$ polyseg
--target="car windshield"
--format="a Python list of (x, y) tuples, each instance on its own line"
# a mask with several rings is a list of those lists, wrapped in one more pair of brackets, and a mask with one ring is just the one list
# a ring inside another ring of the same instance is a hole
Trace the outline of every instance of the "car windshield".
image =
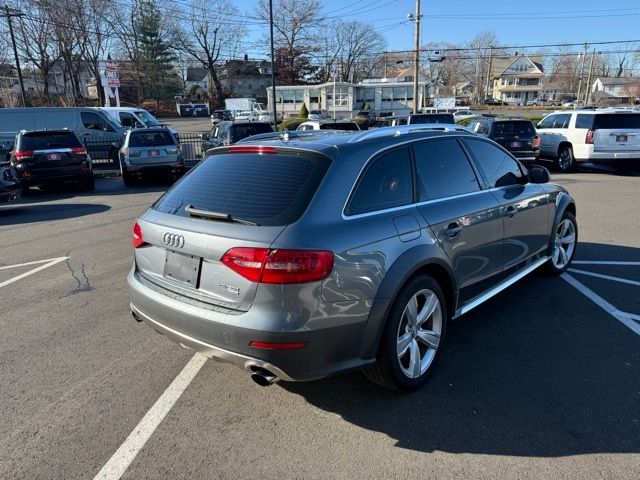
[(146, 147), (155, 147), (160, 146), (175, 145), (176, 143), (172, 135), (168, 131), (160, 130), (155, 131), (140, 131), (132, 132), (130, 136), (128, 146), (133, 148)]
[(56, 148), (70, 148), (81, 147), (82, 145), (76, 136), (73, 132), (30, 132), (22, 135), (20, 142), (20, 150), (40, 150)]
[(531, 137), (536, 135), (535, 129), (530, 121), (502, 121), (500, 122), (495, 122), (492, 133), (493, 136), (503, 136), (508, 135), (508, 136)]
[(159, 126), (160, 124), (156, 118), (147, 112), (143, 110), (138, 110), (140, 111), (135, 111), (135, 114), (143, 121), (145, 125), (150, 126)]
[(189, 216), (185, 209), (188, 204), (203, 210), (226, 213), (235, 218), (251, 221), (261, 225), (284, 225), (296, 221), (306, 208), (317, 189), (330, 163), (330, 159), (320, 156), (287, 155), (273, 154), (266, 155), (265, 154), (220, 154), (209, 156), (154, 204), (153, 208), (161, 212), (182, 216)]
[(636, 129), (640, 128), (640, 114), (622, 113), (618, 114), (612, 113), (614, 114), (603, 114), (595, 115), (594, 128), (599, 129), (610, 129), (631, 128)]
[(320, 125), (320, 129), (340, 130), (347, 131), (355, 131), (359, 130), (357, 124), (353, 122), (337, 122), (333, 123), (326, 123)]

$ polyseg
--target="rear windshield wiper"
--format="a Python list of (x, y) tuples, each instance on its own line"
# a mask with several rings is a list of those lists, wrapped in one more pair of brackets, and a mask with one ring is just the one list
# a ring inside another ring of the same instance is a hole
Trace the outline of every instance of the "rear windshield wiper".
[(226, 221), (248, 225), (258, 226), (257, 223), (246, 220), (235, 218), (227, 213), (217, 212), (199, 209), (196, 208), (192, 205), (186, 205), (185, 210), (190, 216), (197, 217)]

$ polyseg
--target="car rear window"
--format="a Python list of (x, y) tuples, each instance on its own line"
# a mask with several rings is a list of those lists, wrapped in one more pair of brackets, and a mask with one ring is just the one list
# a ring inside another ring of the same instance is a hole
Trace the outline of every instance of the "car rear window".
[(203, 161), (155, 203), (153, 208), (161, 212), (182, 216), (189, 216), (185, 209), (188, 204), (200, 209), (228, 214), (235, 218), (269, 226), (286, 225), (295, 221), (303, 214), (331, 163), (327, 157), (298, 154), (218, 154), (210, 156)]
[(352, 122), (344, 122), (340, 123), (336, 122), (334, 123), (328, 123), (320, 125), (320, 129), (342, 130), (345, 131), (358, 131), (359, 129), (356, 123)]
[(595, 115), (594, 126), (595, 129), (606, 129), (629, 128), (640, 129), (640, 114), (619, 113), (621, 114), (603, 114)]
[(81, 147), (82, 145), (79, 140), (73, 132), (31, 132), (22, 135), (20, 141), (20, 146), (21, 150), (40, 150), (56, 148), (68, 148)]
[(252, 124), (248, 123), (249, 124), (237, 124), (232, 127), (232, 136), (231, 141), (234, 143), (253, 135), (265, 133), (273, 132), (272, 127), (268, 124), (256, 123)]
[(175, 145), (176, 142), (172, 135), (167, 131), (141, 131), (137, 132), (131, 132), (129, 140), (129, 147), (151, 147), (171, 145)]
[(502, 121), (498, 122), (495, 122), (492, 131), (492, 136), (500, 137), (498, 136), (512, 135), (522, 137), (534, 137), (536, 133), (535, 129), (530, 121)]
[(451, 124), (456, 123), (454, 119), (453, 114), (447, 113), (442, 114), (418, 114), (410, 116), (410, 123), (413, 124), (439, 123), (446, 123)]

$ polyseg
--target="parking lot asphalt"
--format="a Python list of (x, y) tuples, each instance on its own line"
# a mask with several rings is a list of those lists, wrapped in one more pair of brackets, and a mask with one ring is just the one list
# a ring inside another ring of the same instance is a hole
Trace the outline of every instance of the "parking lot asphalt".
[[(193, 354), (131, 319), (124, 280), (131, 265), (130, 231), (133, 220), (167, 188), (165, 184), (126, 189), (119, 178), (98, 178), (95, 193), (34, 194), (0, 210), (0, 395), (0, 479), (57, 479), (94, 478), (96, 474), (123, 471), (122, 478), (292, 478), (585, 479), (639, 479), (640, 467), (640, 176), (592, 172), (552, 175), (552, 180), (566, 186), (577, 200), (580, 241), (573, 270), (562, 278), (550, 278), (536, 272), (451, 324), (440, 364), (424, 389), (406, 396), (380, 389), (355, 372), (309, 383), (280, 383), (268, 388), (257, 387), (241, 369), (209, 360), (194, 367)], [(174, 380), (181, 373), (190, 377), (180, 387)], [(123, 444), (131, 455), (113, 456)]]

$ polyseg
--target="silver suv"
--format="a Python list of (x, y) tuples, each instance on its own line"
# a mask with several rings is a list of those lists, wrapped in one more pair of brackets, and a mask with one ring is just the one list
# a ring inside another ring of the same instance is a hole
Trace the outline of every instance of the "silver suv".
[(209, 156), (175, 185), (135, 222), (132, 233), (136, 259), (128, 277), (133, 316), (184, 346), (246, 369), (257, 383), (265, 386), (280, 379), (292, 381), (310, 380), (361, 367), (372, 381), (393, 389), (410, 390), (422, 385), (432, 370), (445, 339), (448, 321), (464, 314), (540, 266), (555, 274), (565, 271), (572, 260), (577, 242), (576, 206), (564, 188), (548, 183), (549, 172), (535, 165), (528, 171), (497, 143), (448, 126), (422, 125), (380, 129), (358, 133), (299, 133), (255, 140), (209, 151)]

